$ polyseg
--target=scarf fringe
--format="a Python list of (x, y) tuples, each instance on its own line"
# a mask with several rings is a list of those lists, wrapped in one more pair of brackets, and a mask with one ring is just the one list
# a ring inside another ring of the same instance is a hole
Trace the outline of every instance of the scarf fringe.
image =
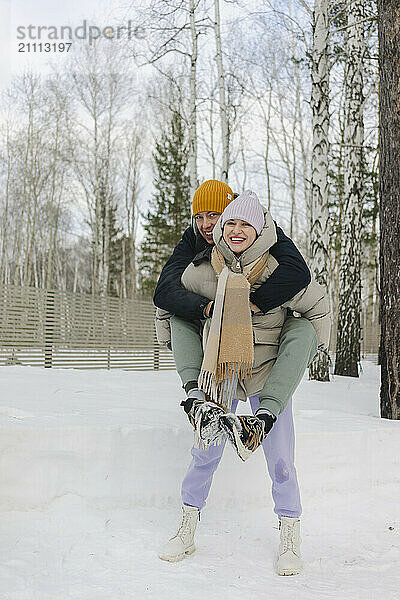
[(247, 378), (252, 376), (253, 366), (253, 361), (247, 360), (244, 361), (228, 362), (219, 363), (217, 369), (217, 381), (225, 380), (233, 376), (239, 380), (244, 380)]
[(227, 362), (222, 364), (218, 370), (217, 375), (210, 371), (201, 371), (198, 380), (199, 388), (209, 395), (211, 400), (227, 412), (231, 412), (232, 403), (237, 387), (238, 380), (242, 380), (252, 376), (253, 362), (245, 362), (229, 363)]
[(218, 399), (217, 388), (215, 374), (210, 371), (206, 371), (202, 370), (198, 378), (198, 383), (199, 389), (203, 390), (207, 394), (209, 395), (213, 402), (219, 404)]
[(214, 402), (218, 403), (218, 398), (216, 392), (220, 384), (233, 379), (242, 380), (252, 376), (253, 370), (253, 361), (239, 361), (233, 363), (229, 362), (225, 362), (218, 365), (216, 374), (211, 371), (203, 370), (200, 373), (198, 380), (199, 388), (211, 396)]

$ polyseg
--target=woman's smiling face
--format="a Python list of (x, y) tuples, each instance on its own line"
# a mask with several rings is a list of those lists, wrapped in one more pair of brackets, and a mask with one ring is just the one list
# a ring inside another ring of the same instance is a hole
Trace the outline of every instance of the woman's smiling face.
[(238, 254), (241, 253), (251, 246), (257, 237), (257, 233), (253, 226), (246, 222), (239, 219), (232, 219), (225, 222), (223, 230), (223, 238), (233, 252)]

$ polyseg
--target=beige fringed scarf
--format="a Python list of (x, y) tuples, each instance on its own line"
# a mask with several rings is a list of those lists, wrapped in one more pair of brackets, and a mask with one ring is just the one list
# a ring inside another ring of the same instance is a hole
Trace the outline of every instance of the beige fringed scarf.
[(211, 263), (218, 277), (218, 281), (213, 313), (202, 364), (201, 370), (198, 381), (200, 389), (210, 396), (211, 400), (223, 407), (226, 411), (230, 411), (238, 380), (243, 380), (251, 376), (254, 359), (254, 352), (251, 315), (249, 300), (250, 286), (260, 277), (266, 266), (269, 254), (267, 251), (257, 262), (246, 276), (234, 273), (226, 266), (224, 257), (218, 248), (214, 246), (211, 257)]

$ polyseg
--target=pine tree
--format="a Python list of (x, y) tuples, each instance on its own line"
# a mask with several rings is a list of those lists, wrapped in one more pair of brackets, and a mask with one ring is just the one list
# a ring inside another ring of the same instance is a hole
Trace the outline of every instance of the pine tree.
[(155, 190), (146, 216), (144, 225), (145, 235), (142, 243), (139, 263), (140, 269), (140, 287), (142, 292), (152, 295), (161, 270), (181, 237), (184, 230), (190, 223), (191, 212), (190, 207), (190, 184), (186, 170), (188, 159), (188, 152), (182, 118), (178, 113), (174, 112), (167, 129), (156, 144), (156, 148), (153, 155), (156, 171), (153, 183)]

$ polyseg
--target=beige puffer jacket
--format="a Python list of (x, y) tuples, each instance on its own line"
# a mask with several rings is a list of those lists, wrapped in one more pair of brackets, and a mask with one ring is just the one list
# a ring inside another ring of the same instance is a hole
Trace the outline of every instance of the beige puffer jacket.
[[(242, 399), (260, 392), (277, 355), (281, 329), (287, 315), (288, 308), (306, 318), (312, 323), (317, 333), (319, 349), (328, 349), (331, 323), (329, 312), (329, 305), (323, 288), (316, 282), (311, 283), (283, 305), (272, 310), (265, 314), (259, 313), (252, 315), (255, 360), (252, 378), (246, 381), (246, 389), (242, 388), (243, 393), (236, 396)], [(213, 233), (214, 242), (223, 255), (227, 265), (233, 272), (247, 274), (259, 259), (276, 241), (276, 229), (270, 213), (265, 210), (265, 225), (260, 235), (252, 245), (238, 257), (230, 249), (223, 238), (219, 220), (215, 226)], [(192, 263), (188, 266), (182, 276), (182, 283), (187, 289), (213, 300), (216, 294), (217, 284), (217, 277), (210, 263), (204, 262), (197, 266)], [(170, 314), (157, 308), (156, 319), (157, 340), (164, 345), (170, 341), (169, 320)], [(263, 284), (277, 267), (279, 262), (270, 254), (263, 275), (250, 287), (252, 292)], [(204, 319), (203, 338), (207, 338), (210, 319)]]

